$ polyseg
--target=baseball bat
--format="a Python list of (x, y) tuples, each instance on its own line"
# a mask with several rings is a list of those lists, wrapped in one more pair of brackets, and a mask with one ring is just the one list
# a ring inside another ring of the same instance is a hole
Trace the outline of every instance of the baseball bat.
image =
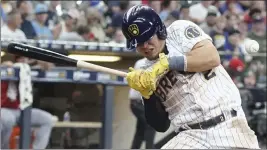
[(44, 61), (54, 63), (76, 67), (81, 68), (102, 72), (119, 76), (126, 77), (127, 75), (127, 73), (125, 72), (109, 68), (79, 60), (74, 59), (69, 57), (50, 50), (40, 48), (24, 44), (15, 42), (11, 42), (8, 46), (7, 48), (7, 52), (10, 53), (17, 55), (24, 56), (26, 57)]

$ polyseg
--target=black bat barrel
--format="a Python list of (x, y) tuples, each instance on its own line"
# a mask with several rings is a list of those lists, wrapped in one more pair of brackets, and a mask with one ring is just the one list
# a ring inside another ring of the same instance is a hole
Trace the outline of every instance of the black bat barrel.
[(44, 61), (53, 63), (65, 65), (70, 66), (76, 66), (77, 64), (77, 60), (71, 58), (61, 54), (48, 50), (32, 46), (24, 44), (13, 42), (11, 42), (8, 46), (7, 48), (7, 52), (13, 54), (30, 58)]

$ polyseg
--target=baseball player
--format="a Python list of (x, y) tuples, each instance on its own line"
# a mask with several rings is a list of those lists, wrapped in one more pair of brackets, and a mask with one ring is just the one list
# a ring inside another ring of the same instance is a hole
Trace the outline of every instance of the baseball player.
[[(130, 89), (129, 94), (130, 103), (130, 107), (132, 112), (136, 118), (137, 119), (136, 128), (134, 136), (131, 147), (131, 149), (139, 149), (141, 146), (144, 141), (145, 143), (145, 148), (148, 149), (153, 149), (154, 147), (154, 140), (156, 132), (147, 122), (145, 116), (144, 106), (142, 101), (142, 97), (139, 92), (133, 89)], [(134, 66), (135, 69), (139, 69), (142, 65), (146, 59), (144, 58), (142, 58), (137, 61)]]
[(216, 49), (212, 43), (212, 39), (206, 34), (195, 23), (185, 20), (178, 20), (172, 23), (167, 29), (153, 9), (144, 5), (137, 5), (130, 8), (123, 16), (122, 28), (124, 35), (127, 39), (127, 48), (130, 50), (136, 50), (147, 59), (143, 64), (141, 69), (135, 69), (131, 68), (126, 78), (130, 87), (140, 92), (144, 103), (146, 120), (157, 132), (165, 132), (169, 127), (171, 122), (178, 134), (161, 148), (165, 149), (193, 149), (224, 148), (228, 149), (233, 148), (259, 148), (257, 137), (247, 124), (247, 121), (241, 106), (241, 100), (238, 88), (234, 84), (230, 77), (220, 63), (220, 57)]

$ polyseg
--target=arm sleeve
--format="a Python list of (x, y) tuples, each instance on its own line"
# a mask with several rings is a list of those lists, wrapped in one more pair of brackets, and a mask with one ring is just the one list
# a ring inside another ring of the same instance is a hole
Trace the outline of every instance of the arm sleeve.
[(177, 49), (183, 54), (185, 54), (191, 51), (194, 46), (199, 42), (203, 40), (208, 39), (212, 41), (211, 37), (204, 32), (199, 26), (192, 22), (187, 20), (177, 20), (179, 21), (175, 21), (168, 29), (168, 39), (167, 44)]
[(168, 117), (168, 113), (165, 111), (164, 107), (160, 101), (160, 99), (154, 94), (152, 95), (151, 95), (150, 99), (145, 99), (143, 98), (144, 105), (145, 111), (145, 116), (148, 124), (152, 127), (157, 131), (160, 132), (164, 132), (168, 130), (170, 126), (170, 121)]

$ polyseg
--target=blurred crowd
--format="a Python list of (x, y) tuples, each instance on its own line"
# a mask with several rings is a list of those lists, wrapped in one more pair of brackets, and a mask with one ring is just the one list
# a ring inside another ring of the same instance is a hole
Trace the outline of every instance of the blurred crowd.
[(214, 44), (221, 53), (222, 64), (226, 67), (239, 87), (254, 86), (262, 86), (266, 81), (266, 56), (253, 57), (246, 53), (244, 42), (249, 39), (255, 39), (260, 45), (260, 53), (266, 53), (266, 1), (254, 1), (232, 0), (220, 1), (216, 0), (208, 1), (184, 1), (162, 0), (154, 1), (150, 0), (128, 1), (100, 1), (102, 0), (90, 1), (86, 0), (82, 1), (46, 1), (42, 0), (34, 1), (13, 1), (1, 0), (1, 36), (6, 38), (19, 39), (38, 39), (53, 40), (76, 41), (102, 42), (113, 43), (127, 43), (120, 28), (123, 14), (130, 7), (137, 4), (145, 4), (151, 6), (160, 16), (167, 27), (174, 21), (179, 19), (190, 20), (199, 25), (207, 33), (212, 37)]

